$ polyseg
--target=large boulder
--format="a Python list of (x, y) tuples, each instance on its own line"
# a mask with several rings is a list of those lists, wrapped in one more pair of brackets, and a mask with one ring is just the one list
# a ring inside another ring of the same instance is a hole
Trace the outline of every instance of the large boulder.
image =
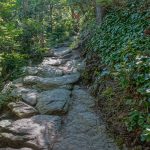
[(65, 65), (59, 67), (62, 71), (63, 69), (64, 74), (68, 74), (75, 73), (79, 71), (79, 72), (84, 70), (85, 69), (85, 65), (84, 61), (78, 60), (72, 59), (74, 60), (71, 60), (67, 61)]
[(46, 66), (42, 65), (44, 66), (34, 67), (25, 67), (25, 68), (24, 70), (26, 74), (31, 75), (36, 75), (45, 77), (49, 77), (62, 76), (63, 75), (63, 71), (61, 69), (51, 66)]
[(44, 89), (49, 89), (56, 88), (60, 86), (71, 84), (75, 83), (79, 80), (80, 76), (80, 73), (75, 73), (73, 74), (65, 75), (61, 77), (47, 78), (43, 78), (36, 76), (29, 76), (25, 77), (23, 81), (24, 81), (24, 84), (33, 85), (37, 85), (39, 88)]
[(39, 95), (38, 100), (36, 107), (41, 114), (46, 114), (61, 115), (67, 112), (68, 111), (69, 103), (70, 99), (71, 91), (64, 89), (54, 89), (56, 90), (46, 91), (43, 92)]
[(107, 136), (106, 132), (106, 128), (104, 123), (103, 122), (96, 113), (94, 109), (95, 109), (95, 105), (94, 98), (85, 90), (81, 88), (77, 87), (72, 91), (72, 94), (73, 104), (67, 116), (66, 120), (64, 120), (65, 125), (61, 133), (62, 133), (58, 138), (58, 139), (53, 148), (53, 150), (119, 150), (115, 144), (114, 144), (112, 139)]
[(66, 55), (59, 56), (59, 58), (64, 59), (70, 59), (72, 57), (72, 53), (67, 53), (69, 54), (64, 54)]
[(72, 52), (72, 50), (68, 47), (59, 47), (61, 48), (54, 49), (53, 54), (53, 56), (57, 57), (61, 57)]
[(18, 149), (14, 148), (8, 148), (10, 147), (6, 148), (0, 148), (0, 150), (34, 150), (30, 148), (18, 148), (20, 149), (16, 148)]
[(51, 149), (55, 141), (56, 137), (57, 136), (61, 126), (61, 118), (57, 116), (38, 115), (27, 119), (21, 119), (14, 122), (10, 124), (5, 126), (1, 126), (1, 122), (3, 122), (2, 120), (0, 123), (0, 146), (1, 148), (5, 147), (18, 148), (23, 148), (25, 147), (34, 149), (39, 150), (47, 150)]
[(50, 49), (48, 52), (44, 54), (44, 57), (58, 57), (56, 58), (61, 57), (72, 52), (72, 49), (71, 49), (65, 45), (63, 46), (65, 47), (55, 47), (54, 49)]
[(0, 148), (0, 150), (34, 150), (30, 148), (21, 148), (17, 149), (13, 148)]
[(26, 103), (19, 101), (17, 102), (12, 102), (8, 104), (8, 107), (11, 109), (12, 113), (13, 113), (20, 118), (30, 117), (37, 114), (38, 113), (36, 109), (31, 106), (26, 104)]
[(33, 85), (39, 83), (37, 82), (41, 82), (39, 81), (43, 79), (44, 78), (37, 76), (27, 76), (23, 79), (23, 83), (26, 85)]
[(13, 93), (11, 94), (15, 97), (21, 97), (23, 101), (32, 106), (35, 106), (37, 102), (38, 92), (37, 90), (23, 87), (16, 87), (18, 88), (14, 88), (11, 93)]
[(62, 65), (68, 60), (66, 59), (60, 59), (55, 57), (51, 58), (50, 57), (48, 58), (44, 58), (43, 62), (39, 65), (42, 66), (51, 66), (49, 65), (53, 66), (57, 66)]

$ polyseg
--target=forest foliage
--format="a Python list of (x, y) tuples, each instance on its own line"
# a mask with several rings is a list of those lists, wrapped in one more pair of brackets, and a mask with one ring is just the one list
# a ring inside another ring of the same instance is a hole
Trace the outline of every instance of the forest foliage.
[(49, 49), (54, 45), (60, 43), (69, 38), (73, 31), (73, 20), (72, 20), (70, 7), (67, 5), (64, 6), (64, 1), (44, 0), (34, 0), (30, 1), (26, 0), (2, 0), (0, 3), (0, 43), (1, 65), (1, 73), (2, 77), (6, 77), (9, 73), (10, 78), (14, 78), (14, 73), (17, 74), (19, 68), (27, 63), (26, 60), (33, 58), (40, 58), (45, 51)]
[[(148, 0), (69, 0), (2, 0), (0, 2), (0, 78), (1, 82), (14, 79), (22, 75), (20, 68), (28, 64), (31, 60), (36, 59), (36, 61), (42, 58), (43, 54), (52, 47), (62, 43), (65, 41), (69, 41), (70, 37), (79, 35), (78, 41), (88, 56), (95, 54), (100, 58), (97, 63), (103, 66), (102, 68), (98, 66), (92, 73), (101, 81), (106, 77), (114, 78), (118, 83), (122, 90), (128, 93), (122, 101), (129, 108), (127, 116), (122, 119), (129, 132), (138, 132), (139, 138), (143, 142), (150, 142), (150, 38), (148, 33), (150, 32), (150, 13), (149, 9), (150, 5)], [(102, 18), (103, 22), (98, 23), (96, 19), (98, 14), (96, 10), (104, 10)]]
[(145, 141), (150, 142), (150, 39), (149, 35), (144, 32), (149, 29), (150, 19), (149, 3), (145, 0), (134, 0), (132, 1), (127, 1), (122, 5), (110, 9), (103, 22), (100, 26), (94, 23), (95, 22), (90, 22), (88, 26), (90, 31), (92, 32), (85, 44), (87, 53), (91, 55), (95, 53), (99, 56), (99, 63), (104, 67), (96, 68), (94, 73), (96, 78), (98, 78), (100, 83), (107, 77), (117, 80), (117, 81), (124, 92), (127, 93), (123, 99), (124, 106), (127, 105), (128, 109), (128, 113), (126, 117), (122, 119), (127, 128), (129, 132), (137, 132), (140, 137), (141, 141)]

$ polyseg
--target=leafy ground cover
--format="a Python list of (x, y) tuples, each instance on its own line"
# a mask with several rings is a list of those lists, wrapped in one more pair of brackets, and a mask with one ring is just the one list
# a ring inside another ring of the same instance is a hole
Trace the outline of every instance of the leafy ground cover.
[(128, 1), (124, 6), (120, 7), (115, 7), (110, 10), (106, 16), (101, 26), (92, 24), (88, 25), (89, 29), (92, 33), (90, 37), (86, 42), (84, 50), (88, 57), (87, 63), (88, 65), (87, 70), (83, 74), (85, 81), (91, 84), (91, 83), (95, 82), (92, 87), (92, 91), (99, 99), (99, 104), (104, 112), (107, 113), (106, 117), (108, 122), (113, 125), (118, 134), (123, 134), (128, 144), (128, 145), (132, 146), (137, 144), (142, 144), (149, 145), (150, 139), (150, 37), (148, 33), (150, 20), (149, 18), (150, 14), (148, 1), (144, 0), (139, 1), (135, 0), (133, 1)]

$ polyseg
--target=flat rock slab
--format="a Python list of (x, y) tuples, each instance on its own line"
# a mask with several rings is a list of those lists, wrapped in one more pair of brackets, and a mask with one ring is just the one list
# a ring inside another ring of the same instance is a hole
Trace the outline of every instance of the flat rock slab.
[(2, 120), (4, 121), (0, 121), (0, 128), (4, 128), (12, 124), (14, 122), (11, 120)]
[(72, 50), (68, 47), (62, 47), (60, 48), (54, 49), (53, 54), (53, 56), (57, 57), (61, 57), (72, 52)]
[(68, 60), (66, 59), (60, 59), (55, 57), (51, 58), (50, 57), (48, 58), (44, 58), (43, 62), (39, 65), (42, 67), (43, 66), (51, 66), (49, 65), (54, 66), (58, 66), (63, 64)]
[(70, 99), (71, 91), (64, 89), (54, 89), (56, 90), (46, 91), (43, 92), (39, 95), (38, 100), (36, 107), (41, 114), (47, 114), (60, 115), (64, 114), (68, 111), (69, 103)]
[(56, 136), (57, 136), (61, 126), (61, 118), (57, 116), (38, 115), (27, 119), (21, 119), (14, 122), (10, 125), (5, 127), (1, 127), (0, 125), (0, 146), (1, 148), (6, 147), (19, 148), (25, 147), (38, 150), (50, 150), (52, 147), (55, 141)]
[(80, 73), (74, 73), (76, 74), (65, 75), (61, 77), (49, 78), (43, 78), (36, 76), (28, 76), (24, 78), (24, 84), (35, 85), (37, 85), (39, 88), (44, 89), (49, 89), (56, 88), (60, 86), (71, 84), (72, 84), (76, 83), (79, 79), (80, 77)]
[(53, 150), (119, 150), (111, 138), (110, 139), (106, 133), (106, 130), (105, 126), (103, 122), (99, 120), (99, 118), (93, 109), (94, 103), (94, 98), (90, 96), (90, 94), (86, 91), (80, 88), (75, 88), (72, 92), (72, 96), (73, 102), (72, 107), (71, 107), (67, 117), (64, 121), (65, 125), (61, 133), (62, 133), (59, 137), (55, 144), (53, 148)]
[(19, 97), (17, 96), (22, 97), (22, 100), (26, 103), (32, 106), (35, 106), (37, 102), (38, 92), (37, 90), (23, 87), (16, 87), (18, 88), (14, 88), (11, 93), (13, 93), (11, 94), (15, 97)]
[(65, 65), (59, 67), (62, 71), (63, 69), (64, 74), (69, 74), (79, 72), (84, 70), (85, 69), (85, 65), (83, 61), (79, 60), (78, 60), (72, 59), (74, 60), (67, 61), (65, 64)]
[(26, 104), (26, 103), (20, 101), (18, 102), (12, 102), (8, 104), (8, 107), (11, 109), (12, 113), (13, 113), (20, 118), (24, 118), (33, 116), (34, 115), (38, 114), (37, 110), (31, 106)]
[(34, 150), (30, 148), (22, 148), (18, 149), (12, 148), (0, 148), (0, 150)]
[(67, 53), (69, 54), (64, 54), (66, 55), (59, 56), (59, 58), (64, 59), (70, 59), (72, 57), (72, 53)]
[(24, 70), (26, 74), (31, 75), (35, 75), (47, 77), (51, 77), (62, 76), (63, 75), (63, 71), (60, 69), (56, 67), (50, 66), (41, 66), (37, 67), (26, 67)]

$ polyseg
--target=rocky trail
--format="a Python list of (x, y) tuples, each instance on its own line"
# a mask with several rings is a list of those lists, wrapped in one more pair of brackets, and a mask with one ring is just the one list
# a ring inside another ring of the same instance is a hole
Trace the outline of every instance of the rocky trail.
[(120, 150), (106, 132), (105, 124), (95, 111), (95, 99), (89, 94), (88, 90), (80, 85), (80, 74), (84, 68), (84, 62), (80, 56), (80, 52), (76, 50), (72, 50), (66, 47), (65, 47), (55, 49), (44, 58), (41, 64), (31, 67), (26, 67), (23, 69), (26, 75), (25, 77), (15, 80), (4, 87), (3, 93), (11, 92), (14, 97), (21, 97), (21, 101), (15, 101), (8, 104), (9, 109), (12, 115), (0, 116), (0, 150), (12, 150), (16, 149), (25, 150)]

